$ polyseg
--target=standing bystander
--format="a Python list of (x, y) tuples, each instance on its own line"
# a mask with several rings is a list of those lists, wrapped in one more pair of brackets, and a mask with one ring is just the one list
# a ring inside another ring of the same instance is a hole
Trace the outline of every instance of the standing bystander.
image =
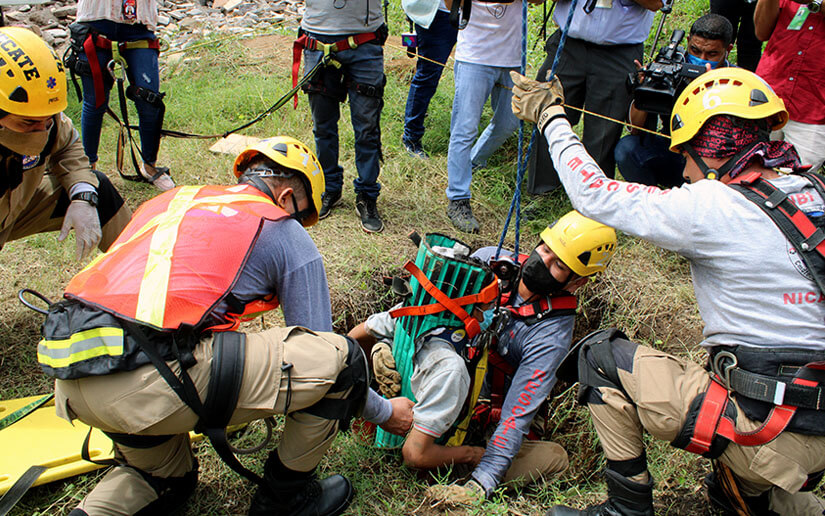
[[(490, 3), (473, 0), (472, 15), (466, 27), (459, 34), (456, 50), (455, 79), (455, 94), (452, 113), (448, 154), (448, 186), (446, 190), (448, 201), (447, 214), (454, 226), (461, 231), (477, 234), (479, 226), (470, 206), (470, 185), (474, 169), (485, 166), (487, 160), (518, 127), (519, 122), (508, 106), (512, 96), (509, 72), (521, 66), (521, 0), (516, 0), (511, 3)], [(494, 115), (481, 135), (476, 139), (483, 109), (489, 97)], [(540, 3), (544, 0), (529, 0), (533, 3)]]
[(819, 168), (825, 160), (825, 96), (822, 89), (825, 84), (825, 68), (820, 60), (825, 52), (825, 21), (822, 12), (813, 12), (807, 5), (789, 0), (759, 0), (754, 16), (757, 37), (763, 41), (768, 40), (764, 55), (756, 71), (758, 75), (765, 79), (783, 100), (790, 114), (790, 120), (775, 137), (781, 136), (794, 145), (804, 164), (812, 165), (813, 169)]
[[(578, 4), (577, 12), (571, 12), (571, 0), (560, 0), (555, 7), (554, 19), (559, 27), (564, 27), (569, 16), (573, 16), (556, 74), (564, 86), (568, 104), (616, 119), (624, 119), (631, 99), (625, 84), (627, 75), (635, 71), (634, 60), (642, 60), (643, 46), (651, 27), (655, 11), (663, 6), (662, 0), (589, 0)], [(609, 178), (615, 175), (614, 149), (621, 135), (622, 127), (614, 122), (591, 116), (585, 116), (582, 142)], [(530, 193), (538, 194), (547, 192), (558, 186), (558, 178), (547, 151), (547, 145), (543, 138), (537, 138), (536, 147), (529, 163)], [(538, 73), (537, 80), (544, 82), (555, 57), (562, 31), (558, 29), (546, 42), (546, 58)], [(580, 120), (581, 112), (567, 108), (567, 116), (574, 126)]]
[(425, 27), (416, 23), (415, 30), (417, 37), (417, 58), (416, 70), (411, 82), (406, 106), (404, 131), (402, 139), (405, 148), (411, 155), (426, 159), (428, 155), (422, 148), (422, 139), (424, 132), (424, 122), (430, 102), (436, 91), (445, 64), (457, 41), (458, 30), (450, 24), (449, 11), (442, 0), (429, 26)]

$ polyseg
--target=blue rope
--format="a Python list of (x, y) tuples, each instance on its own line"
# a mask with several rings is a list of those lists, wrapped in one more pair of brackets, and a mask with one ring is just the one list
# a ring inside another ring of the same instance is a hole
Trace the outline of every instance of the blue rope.
[[(524, 129), (524, 122), (521, 121), (519, 127), (517, 160), (518, 166), (515, 190), (508, 213), (495, 254), (495, 259), (499, 258), (514, 210), (516, 214), (515, 225), (515, 239), (514, 248), (515, 256), (518, 257), (519, 249), (521, 213), (520, 205), (521, 201), (521, 187), (529, 158), (532, 154), (534, 145), (538, 132), (534, 126), (526, 153), (523, 152)], [(572, 0), (565, 26), (562, 31), (557, 49), (547, 81), (552, 80), (556, 72), (578, 0)], [(522, 0), (522, 53), (521, 74), (524, 75), (526, 71), (527, 35), (528, 22), (526, 1)]]

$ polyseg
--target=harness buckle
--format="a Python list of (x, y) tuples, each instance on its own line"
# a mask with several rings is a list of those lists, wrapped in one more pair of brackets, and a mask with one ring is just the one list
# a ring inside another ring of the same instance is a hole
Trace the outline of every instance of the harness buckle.
[(359, 46), (357, 42), (355, 40), (354, 36), (349, 36), (347, 39), (348, 44), (350, 48), (350, 49), (354, 49), (358, 47)]
[[(731, 370), (737, 367), (738, 361), (735, 355), (728, 351), (720, 351), (713, 356), (712, 369), (719, 379), (719, 383), (723, 385), (729, 393), (732, 391), (731, 387), (730, 378)], [(726, 359), (732, 360), (730, 364), (724, 365), (721, 362)]]

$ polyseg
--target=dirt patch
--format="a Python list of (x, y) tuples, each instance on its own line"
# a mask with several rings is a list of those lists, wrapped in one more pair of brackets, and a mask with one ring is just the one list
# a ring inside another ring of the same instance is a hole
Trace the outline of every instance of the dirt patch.
[(263, 36), (242, 40), (241, 45), (250, 50), (250, 56), (257, 58), (267, 58), (272, 60), (277, 66), (291, 67), (292, 61), (292, 52), (294, 37), (285, 35), (276, 34)]

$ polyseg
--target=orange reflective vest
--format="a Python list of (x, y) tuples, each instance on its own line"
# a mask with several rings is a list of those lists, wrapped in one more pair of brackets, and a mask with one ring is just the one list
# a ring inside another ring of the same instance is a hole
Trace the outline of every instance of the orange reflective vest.
[[(289, 217), (288, 213), (274, 204), (270, 198), (253, 187), (246, 185), (230, 186), (188, 186), (175, 188), (144, 203), (108, 251), (95, 259), (70, 281), (64, 295), (67, 299), (76, 299), (119, 317), (142, 323), (161, 330), (176, 330), (188, 327), (200, 330), (216, 305), (230, 293), (255, 243), (264, 220), (276, 221)], [(270, 298), (248, 303), (238, 314), (231, 313), (223, 317), (225, 323), (208, 329), (223, 331), (235, 329), (248, 314), (274, 309), (279, 305), (274, 295)]]

